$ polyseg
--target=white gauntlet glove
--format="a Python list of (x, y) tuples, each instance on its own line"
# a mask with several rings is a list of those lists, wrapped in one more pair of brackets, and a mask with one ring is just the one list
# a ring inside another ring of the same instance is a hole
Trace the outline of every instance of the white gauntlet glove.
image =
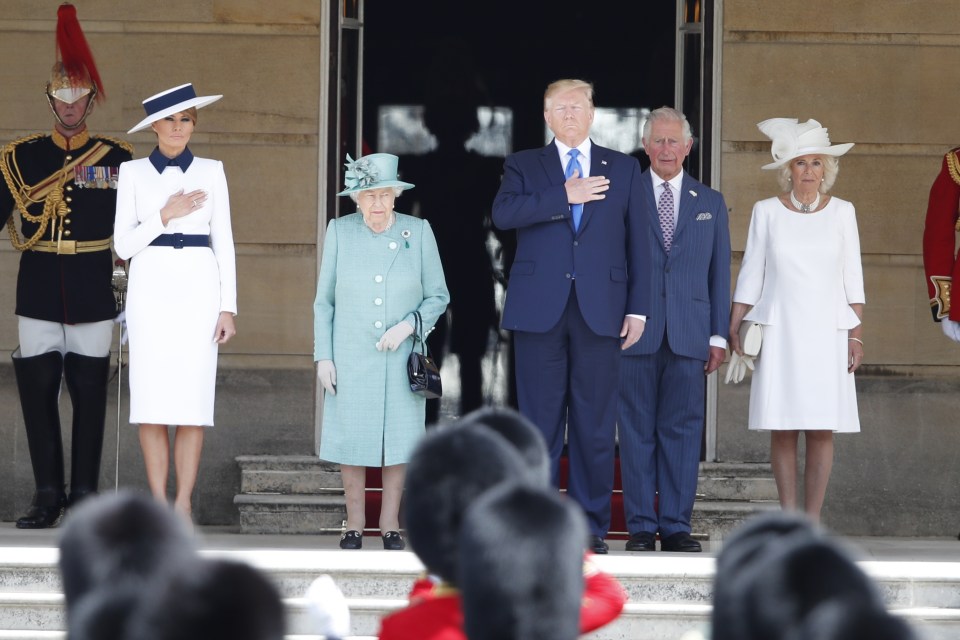
[(333, 360), (321, 360), (317, 362), (317, 375), (320, 382), (326, 392), (336, 396), (337, 373)]
[(400, 321), (384, 333), (376, 345), (378, 351), (390, 350), (391, 351), (396, 351), (400, 345), (414, 332), (414, 327), (406, 321)]
[(127, 324), (125, 318), (125, 310), (118, 314), (114, 320), (114, 323), (120, 325), (121, 331), (120, 344), (123, 345), (127, 343), (128, 339)]
[(731, 381), (736, 384), (742, 381), (746, 375), (747, 368), (752, 371), (755, 369), (755, 357), (746, 355), (739, 355), (734, 351), (731, 355), (730, 361), (729, 361), (725, 378), (725, 384), (729, 384)]
[(960, 323), (944, 318), (940, 323), (944, 335), (955, 342), (960, 342)]
[(311, 633), (318, 633), (328, 640), (337, 640), (347, 638), (350, 634), (350, 613), (345, 596), (329, 575), (324, 574), (312, 582), (305, 595), (308, 617), (313, 626)]

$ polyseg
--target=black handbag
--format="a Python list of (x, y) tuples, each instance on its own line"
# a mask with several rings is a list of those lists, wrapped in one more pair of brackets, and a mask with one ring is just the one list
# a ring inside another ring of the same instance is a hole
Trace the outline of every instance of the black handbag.
[[(442, 394), (442, 384), (439, 370), (434, 360), (429, 356), (422, 328), (422, 319), (419, 312), (414, 312), (415, 320), (414, 345), (408, 358), (407, 369), (411, 391), (428, 399), (440, 398)], [(421, 350), (417, 351), (417, 341), (421, 346)]]

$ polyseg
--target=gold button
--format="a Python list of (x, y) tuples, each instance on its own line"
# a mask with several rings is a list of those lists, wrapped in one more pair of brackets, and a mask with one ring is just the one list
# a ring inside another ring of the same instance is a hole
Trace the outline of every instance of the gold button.
[(73, 189), (72, 185), (68, 185), (66, 188), (66, 191), (72, 191)]
[(69, 207), (66, 208), (66, 213), (71, 213), (72, 211), (73, 210)]
[(71, 223), (71, 219), (69, 218), (65, 218), (64, 221), (65, 224), (69, 225)]
[(68, 196), (64, 199), (68, 202), (72, 202), (72, 197)]
[(69, 236), (71, 235), (71, 231), (69, 230), (65, 230), (64, 233), (65, 236)]
[(73, 158), (71, 155), (67, 155), (66, 158), (67, 161), (71, 161)]

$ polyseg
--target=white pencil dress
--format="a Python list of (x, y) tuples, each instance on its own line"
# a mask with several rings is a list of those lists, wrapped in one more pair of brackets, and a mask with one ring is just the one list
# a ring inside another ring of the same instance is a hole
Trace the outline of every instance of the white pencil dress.
[[(227, 185), (222, 162), (195, 157), (185, 172), (175, 166), (167, 166), (161, 175), (146, 157), (120, 165), (114, 242), (117, 255), (130, 260), (126, 314), (129, 339), (130, 423), (199, 426), (213, 426), (218, 345), (214, 341), (214, 331), (221, 311), (236, 313), (236, 270)], [(184, 193), (203, 188), (208, 198), (200, 209), (163, 226), (159, 212), (171, 195), (183, 188)], [(210, 235), (210, 247), (174, 247), (149, 245), (160, 234)]]

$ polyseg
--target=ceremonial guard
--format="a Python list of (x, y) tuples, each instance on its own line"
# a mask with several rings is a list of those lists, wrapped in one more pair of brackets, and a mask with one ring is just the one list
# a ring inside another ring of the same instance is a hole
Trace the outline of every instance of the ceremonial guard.
[(923, 238), (923, 258), (928, 291), (934, 321), (940, 323), (944, 334), (952, 340), (960, 342), (960, 308), (951, 307), (951, 294), (952, 282), (960, 269), (960, 262), (956, 257), (956, 234), (958, 230), (958, 208), (960, 204), (960, 147), (951, 150), (944, 157), (941, 169), (931, 188)]
[[(9, 143), (0, 150), (0, 227), (6, 222), (14, 248), (21, 252), (16, 298), (20, 346), (12, 355), (36, 486), (31, 508), (16, 524), (19, 529), (47, 528), (58, 525), (66, 507), (97, 491), (107, 399), (107, 388), (113, 321), (118, 312), (111, 286), (113, 264), (111, 246), (116, 200), (116, 180), (120, 164), (132, 158), (132, 148), (124, 142), (89, 134), (85, 121), (104, 92), (101, 81), (72, 4), (62, 4), (58, 10), (57, 57), (45, 94), (54, 117), (54, 130), (49, 134), (35, 134)], [(66, 494), (63, 449), (58, 406), (62, 378), (66, 381), (73, 407), (70, 494)], [(12, 214), (19, 214), (19, 229)]]

